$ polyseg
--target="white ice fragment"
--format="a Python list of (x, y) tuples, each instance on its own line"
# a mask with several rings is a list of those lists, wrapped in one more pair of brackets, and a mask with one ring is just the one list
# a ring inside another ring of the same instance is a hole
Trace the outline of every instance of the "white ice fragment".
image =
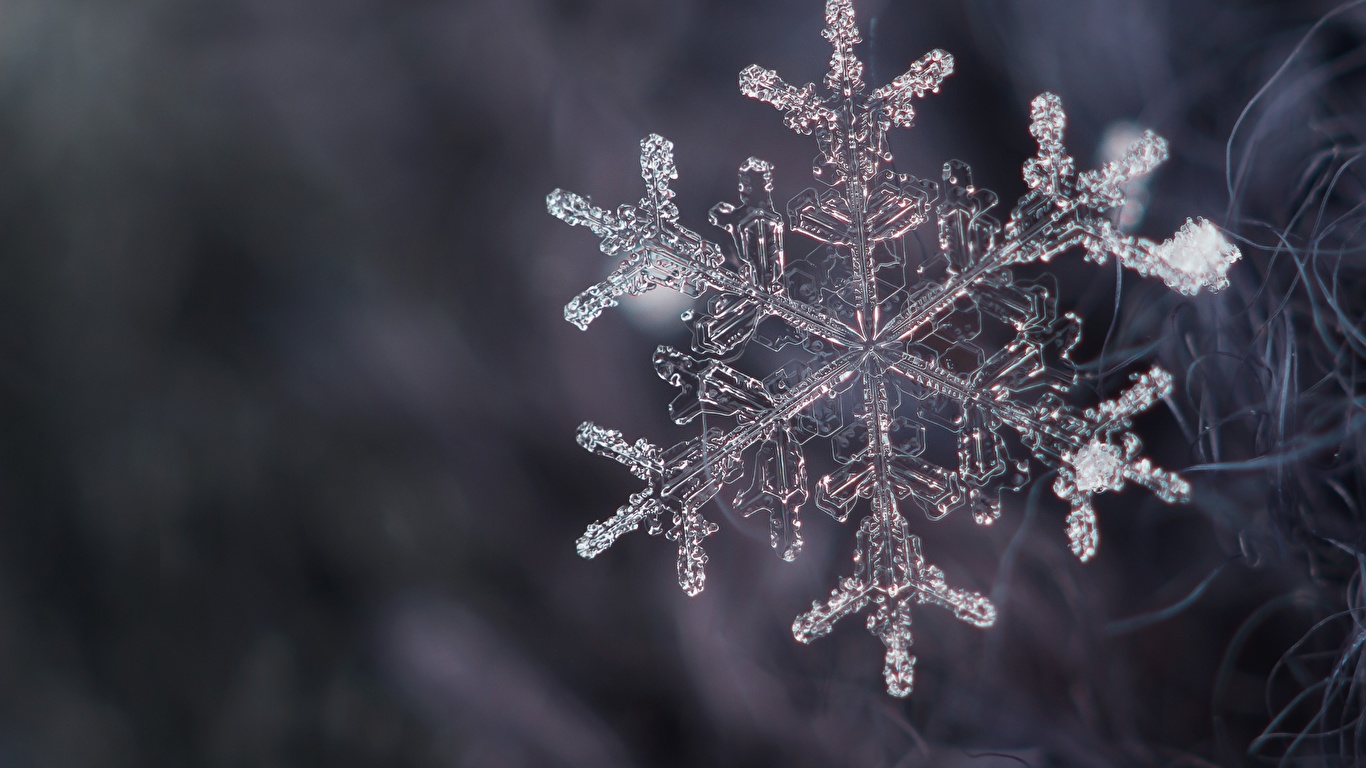
[(1152, 255), (1160, 265), (1154, 272), (1170, 287), (1184, 294), (1195, 295), (1202, 287), (1216, 292), (1228, 286), (1228, 268), (1242, 256), (1239, 249), (1227, 240), (1217, 226), (1202, 218), (1188, 220), (1171, 238), (1152, 248)]
[(1123, 484), (1123, 473), (1125, 462), (1119, 447), (1096, 440), (1092, 440), (1078, 451), (1072, 459), (1078, 489), (1084, 492), (1094, 492), (1100, 490), (1119, 490)]

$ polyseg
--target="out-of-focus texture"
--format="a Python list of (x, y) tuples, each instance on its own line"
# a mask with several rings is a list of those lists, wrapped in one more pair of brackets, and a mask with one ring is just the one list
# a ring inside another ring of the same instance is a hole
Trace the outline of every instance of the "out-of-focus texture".
[(883, 694), (874, 638), (851, 626), (808, 648), (792, 641), (788, 625), (847, 563), (854, 530), (813, 518), (804, 555), (792, 565), (766, 554), (767, 521), (724, 518), (710, 545), (712, 582), (698, 599), (685, 598), (652, 540), (625, 542), (591, 563), (575, 556), (573, 540), (635, 488), (629, 474), (578, 449), (573, 428), (585, 419), (680, 437), (662, 415), (673, 393), (647, 365), (656, 343), (687, 343), (674, 306), (606, 315), (585, 335), (562, 320), (562, 304), (610, 267), (589, 238), (544, 214), (544, 193), (559, 186), (614, 203), (639, 197), (635, 146), (650, 131), (675, 141), (682, 222), (704, 232), (706, 207), (733, 196), (734, 168), (752, 154), (774, 163), (777, 200), (806, 187), (812, 148), (736, 89), (736, 73), (756, 61), (805, 83), (826, 68), (820, 2), (254, 0), (113, 4), (72, 0), (13, 0), (0, 9), (0, 680), (0, 765), (409, 766), (1236, 765), (1283, 757), (1341, 765), (1359, 757), (1361, 590), (1366, 264), (1362, 231), (1366, 10), (1357, 4), (1309, 28), (1337, 6), (1322, 2), (859, 2), (869, 82), (886, 82), (927, 49), (952, 51), (958, 70), (911, 130), (890, 137), (900, 168), (928, 178), (951, 157), (971, 162), (977, 182), (1011, 201), (1021, 193), (1030, 97), (1047, 89), (1067, 101), (1072, 153), (1098, 166), (1117, 132), (1148, 126), (1169, 139), (1172, 157), (1150, 181), (1138, 233), (1160, 238), (1200, 215), (1244, 238), (1226, 293), (1193, 299), (1094, 268), (1056, 270), (1062, 293), (1089, 329), (1078, 352), (1099, 394), (1113, 394), (1138, 362), (1158, 362), (1177, 376), (1178, 392), (1140, 425), (1151, 455), (1193, 480), (1193, 505), (1172, 508), (1131, 492), (1102, 499), (1104, 547), (1090, 564), (1074, 563), (1058, 530), (1067, 509), (1044, 498), (1012, 497), (988, 537), (963, 516), (915, 525), (944, 569), (991, 596), (1001, 615), (988, 633), (929, 613), (917, 625), (917, 694), (907, 703)]

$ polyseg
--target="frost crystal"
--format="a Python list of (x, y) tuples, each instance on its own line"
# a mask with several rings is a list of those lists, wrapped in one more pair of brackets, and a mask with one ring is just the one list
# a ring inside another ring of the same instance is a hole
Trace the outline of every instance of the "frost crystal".
[[(902, 697), (912, 690), (911, 605), (935, 603), (974, 626), (991, 626), (997, 613), (987, 597), (949, 586), (941, 569), (927, 563), (900, 507), (913, 504), (933, 520), (964, 508), (982, 525), (999, 517), (1001, 489), (1019, 490), (1028, 480), (1030, 456), (1058, 473), (1053, 491), (1072, 506), (1066, 528), (1073, 552), (1085, 561), (1096, 554), (1098, 535), (1092, 496), (1136, 482), (1169, 503), (1187, 500), (1190, 485), (1144, 458), (1129, 421), (1171, 391), (1172, 377), (1155, 366), (1114, 399), (1081, 413), (1062, 398), (1077, 381), (1069, 356), (1081, 333), (1076, 316), (1058, 313), (1052, 281), (1013, 278), (1012, 265), (1046, 261), (1078, 246), (1097, 264), (1111, 257), (1186, 294), (1222, 287), (1239, 252), (1208, 221), (1189, 222), (1163, 245), (1120, 233), (1108, 212), (1124, 204), (1124, 186), (1166, 159), (1166, 141), (1146, 131), (1118, 159), (1079, 175), (1062, 142), (1066, 119), (1059, 98), (1046, 92), (1032, 101), (1030, 130), (1040, 149), (1022, 168), (1029, 189), (1003, 226), (991, 214), (997, 196), (974, 185), (967, 164), (951, 160), (938, 183), (894, 171), (885, 131), (913, 125), (915, 100), (937, 91), (955, 64), (948, 52), (932, 50), (890, 83), (868, 93), (854, 48), (860, 41), (850, 0), (828, 0), (824, 36), (834, 47), (822, 95), (813, 83), (796, 88), (757, 64), (740, 72), (740, 91), (779, 110), (790, 129), (817, 139), (816, 185), (790, 200), (784, 217), (772, 204), (772, 166), (753, 157), (739, 168), (739, 204), (719, 203), (709, 220), (725, 232), (724, 247), (681, 225), (669, 184), (677, 175), (670, 142), (653, 134), (640, 143), (645, 198), (610, 212), (573, 193), (556, 190), (547, 197), (548, 211), (568, 223), (589, 227), (619, 266), (565, 307), (565, 319), (582, 329), (624, 294), (637, 295), (661, 286), (706, 299), (704, 312), (685, 312), (694, 354), (660, 346), (653, 359), (658, 375), (681, 390), (669, 409), (678, 425), (702, 420), (702, 435), (665, 449), (586, 422), (578, 432), (581, 446), (624, 464), (647, 485), (607, 520), (591, 525), (578, 544), (579, 554), (591, 558), (640, 525), (677, 543), (679, 583), (690, 596), (705, 587), (703, 539), (718, 529), (701, 512), (726, 486), (740, 486), (734, 502), (742, 513), (768, 516), (772, 547), (787, 561), (802, 548), (801, 511), (808, 501), (843, 523), (861, 498), (870, 503), (858, 531), (853, 574), (792, 625), (802, 643), (826, 635), (843, 616), (868, 611), (867, 628), (885, 644), (887, 690)], [(808, 483), (806, 446), (819, 436), (833, 447), (828, 473)], [(730, 365), (742, 357), (772, 372), (760, 380)], [(814, 245), (803, 257), (791, 258), (792, 232)], [(938, 234), (926, 248), (912, 231), (931, 221)]]
[(1218, 229), (1208, 221), (1187, 219), (1186, 223), (1170, 238), (1152, 250), (1157, 262), (1149, 270), (1151, 274), (1161, 277), (1168, 286), (1187, 294), (1195, 294), (1205, 285), (1217, 291), (1228, 285), (1227, 272), (1230, 265), (1240, 257), (1238, 249), (1226, 240)]

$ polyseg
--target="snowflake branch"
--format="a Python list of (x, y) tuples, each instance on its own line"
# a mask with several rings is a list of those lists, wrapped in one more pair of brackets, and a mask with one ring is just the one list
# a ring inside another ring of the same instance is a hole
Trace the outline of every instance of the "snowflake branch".
[(667, 181), (675, 177), (670, 142), (653, 133), (642, 141), (642, 176), (647, 180), (647, 197), (635, 207), (623, 205), (614, 214), (592, 205), (586, 198), (558, 189), (547, 196), (547, 207), (551, 214), (572, 225), (586, 226), (601, 239), (600, 249), (607, 255), (627, 254), (625, 259), (603, 281), (591, 287), (565, 305), (565, 319), (583, 330), (606, 308), (617, 305), (621, 295), (639, 295), (658, 286), (669, 287), (687, 295), (697, 296), (706, 288), (742, 297), (767, 315), (778, 317), (801, 331), (818, 335), (836, 345), (848, 346), (859, 341), (856, 332), (819, 309), (766, 290), (765, 286), (723, 267), (724, 257), (720, 247), (679, 224)]
[(922, 553), (919, 538), (909, 533), (905, 518), (898, 512), (894, 501), (888, 496), (875, 505), (874, 511), (862, 521), (857, 537), (854, 576), (843, 578), (825, 603), (813, 602), (811, 610), (797, 617), (793, 625), (794, 638), (806, 644), (831, 632), (838, 621), (875, 603), (880, 607), (868, 620), (868, 629), (883, 641), (886, 648), (885, 678), (891, 695), (906, 696), (912, 691), (914, 658), (909, 652), (911, 644), (910, 600), (920, 604), (933, 604), (950, 610), (956, 618), (979, 627), (991, 626), (996, 620), (996, 610), (989, 599), (977, 593), (948, 586), (940, 569), (927, 563)]
[(890, 83), (875, 90), (871, 95), (870, 102), (879, 106), (888, 121), (893, 125), (904, 128), (913, 127), (914, 113), (912, 98), (922, 98), (928, 93), (937, 93), (943, 80), (954, 71), (954, 60), (951, 54), (940, 49), (934, 49), (912, 64), (908, 70)]
[(830, 91), (839, 93), (846, 99), (863, 90), (863, 63), (854, 55), (854, 47), (862, 41), (855, 20), (852, 0), (828, 0), (825, 9), (826, 24), (821, 36), (832, 44), (832, 53), (825, 84)]
[(846, 353), (829, 362), (802, 380), (768, 411), (752, 421), (742, 423), (712, 446), (708, 456), (686, 472), (665, 481), (661, 493), (669, 496), (682, 484), (693, 480), (697, 475), (710, 472), (722, 462), (735, 460), (748, 448), (764, 438), (780, 425), (798, 416), (816, 400), (834, 391), (837, 381), (846, 378), (856, 370), (859, 360), (857, 353)]
[(838, 121), (838, 114), (826, 106), (823, 101), (815, 92), (815, 86), (809, 83), (800, 89), (787, 83), (774, 71), (755, 64), (745, 68), (739, 75), (739, 86), (743, 95), (767, 103), (784, 113), (784, 124), (790, 129), (800, 134), (809, 135), (819, 127), (834, 126)]
[[(1125, 479), (1140, 484), (1168, 503), (1188, 501), (1190, 484), (1175, 473), (1155, 467), (1149, 459), (1138, 456), (1142, 446), (1132, 433), (1124, 433), (1121, 446), (1113, 442), (1115, 434), (1129, 428), (1132, 417), (1147, 410), (1171, 390), (1171, 375), (1157, 367), (1134, 378), (1135, 383), (1114, 399), (1104, 401), (1080, 417), (1051, 398), (1032, 409), (1019, 406), (1002, 397), (993, 399), (961, 377), (909, 351), (891, 369), (916, 384), (958, 402), (965, 413), (979, 410), (990, 414), (1020, 434), (1040, 459), (1048, 458), (1060, 475), (1053, 488), (1058, 497), (1073, 504), (1068, 528), (1074, 552), (1085, 560), (1094, 555), (1098, 542), (1090, 496), (1102, 490), (1122, 490)], [(976, 439), (970, 429), (964, 439)], [(962, 468), (953, 477), (963, 477)], [(964, 482), (973, 485), (974, 477)]]

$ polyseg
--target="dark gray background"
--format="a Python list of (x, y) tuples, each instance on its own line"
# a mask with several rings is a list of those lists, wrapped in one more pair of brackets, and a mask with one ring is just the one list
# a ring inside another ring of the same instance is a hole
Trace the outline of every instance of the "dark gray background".
[[(573, 540), (636, 489), (626, 471), (575, 446), (574, 427), (586, 418), (667, 444), (689, 433), (666, 422), (671, 391), (648, 366), (656, 343), (683, 343), (681, 325), (659, 330), (612, 311), (584, 335), (561, 320), (562, 304), (609, 268), (590, 235), (546, 216), (543, 195), (562, 186), (611, 205), (638, 199), (637, 140), (656, 131), (675, 141), (683, 222), (703, 232), (709, 205), (733, 197), (735, 167), (751, 154), (776, 163), (780, 200), (806, 187), (813, 145), (735, 89), (736, 72), (756, 61), (799, 83), (820, 78), (827, 59), (819, 1), (211, 0), (122, 4), (77, 0), (0, 1), (0, 766), (271, 766), (1238, 765), (1270, 717), (1263, 695), (1274, 662), (1317, 621), (1343, 608), (1359, 531), (1359, 442), (1319, 445), (1282, 470), (1195, 473), (1196, 504), (1167, 508), (1138, 491), (1102, 497), (1100, 557), (1082, 566), (1066, 551), (1062, 510), (1048, 495), (1031, 516), (1013, 496), (999, 525), (978, 531), (967, 516), (912, 524), (953, 582), (997, 596), (1002, 620), (982, 633), (931, 607), (917, 612), (918, 690), (905, 702), (882, 692), (880, 645), (853, 621), (809, 648), (792, 641), (789, 622), (847, 570), (853, 532), (811, 511), (804, 557), (787, 566), (767, 550), (762, 521), (719, 518), (705, 594), (689, 600), (675, 586), (672, 544), (635, 535), (592, 562), (575, 556)], [(1008, 205), (1023, 191), (1018, 167), (1032, 152), (1026, 104), (1041, 89), (1059, 93), (1070, 114), (1068, 147), (1089, 168), (1108, 124), (1132, 119), (1169, 137), (1174, 157), (1152, 181), (1153, 202), (1138, 232), (1162, 239), (1190, 215), (1205, 215), (1263, 246), (1320, 231), (1290, 219), (1318, 179), (1361, 144), (1363, 11), (1329, 22), (1250, 113), (1233, 159), (1256, 159), (1230, 211), (1224, 145), (1241, 111), (1328, 3), (1209, 0), (1053, 2), (858, 2), (872, 83), (885, 82), (934, 46), (954, 53), (958, 71), (919, 108), (920, 127), (892, 138), (900, 169), (935, 179), (945, 159), (962, 158)], [(1159, 359), (1191, 387), (1139, 425), (1153, 455), (1170, 467), (1250, 458), (1295, 438), (1350, 426), (1360, 357), (1324, 354), (1323, 303), (1275, 315), (1280, 296), (1298, 296), (1293, 260), (1244, 243), (1246, 272), (1225, 298), (1183, 301), (1127, 275), (1116, 347), (1161, 338), (1162, 345), (1096, 385), (1112, 396), (1128, 373)], [(1057, 262), (1064, 298), (1087, 322), (1082, 361), (1096, 358), (1114, 309), (1115, 271), (1071, 257)], [(1338, 305), (1349, 319), (1362, 317), (1362, 260), (1340, 259)], [(1263, 420), (1278, 392), (1346, 421)], [(1174, 617), (1129, 631), (1114, 622), (1171, 606), (1213, 574), (1206, 590)], [(1283, 358), (1297, 342), (1297, 381), (1245, 357)], [(1295, 682), (1270, 685), (1272, 712), (1322, 670)], [(1363, 199), (1349, 172), (1329, 212)], [(1283, 388), (1243, 391), (1265, 369)], [(1327, 764), (1348, 748), (1315, 743)], [(1199, 362), (1235, 359), (1203, 379)], [(1310, 645), (1333, 652), (1346, 630)], [(1334, 494), (1316, 472), (1346, 477)], [(1334, 369), (1337, 389), (1311, 386)], [(1328, 242), (1359, 242), (1344, 226)]]

